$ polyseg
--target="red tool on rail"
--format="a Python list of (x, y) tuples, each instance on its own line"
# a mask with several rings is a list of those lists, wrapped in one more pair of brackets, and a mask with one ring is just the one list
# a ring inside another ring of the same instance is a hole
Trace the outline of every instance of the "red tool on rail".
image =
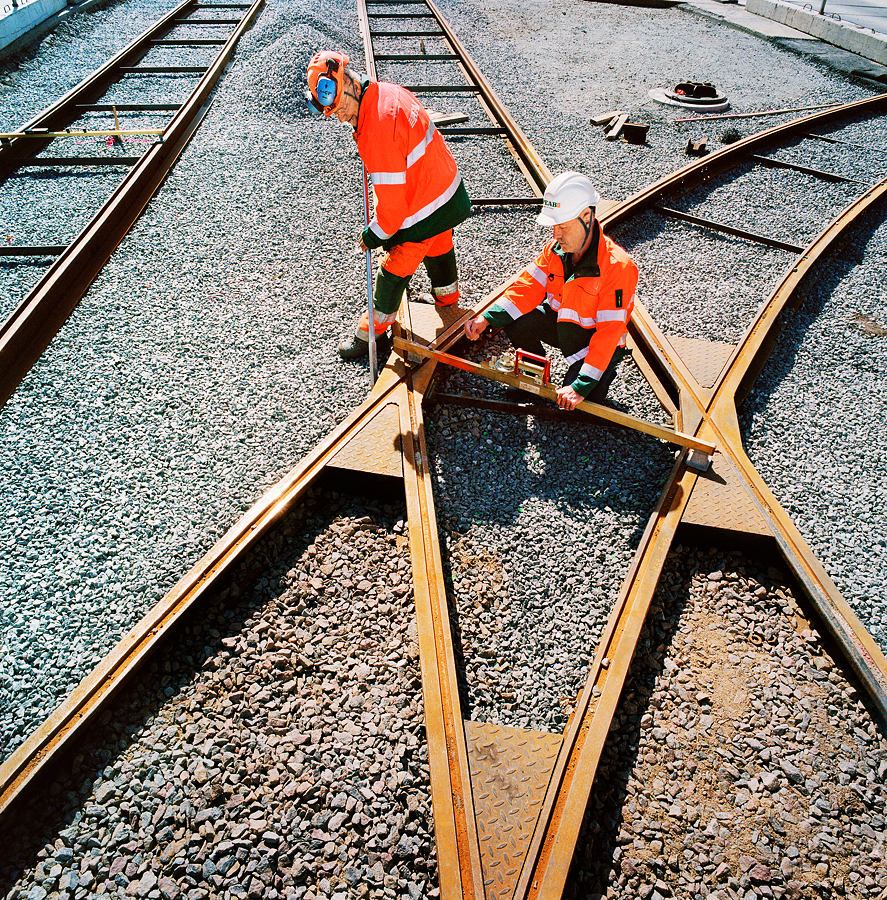
[(536, 355), (518, 348), (515, 355), (514, 366), (514, 374), (527, 377), (542, 385), (549, 384), (550, 378), (551, 360), (545, 356)]

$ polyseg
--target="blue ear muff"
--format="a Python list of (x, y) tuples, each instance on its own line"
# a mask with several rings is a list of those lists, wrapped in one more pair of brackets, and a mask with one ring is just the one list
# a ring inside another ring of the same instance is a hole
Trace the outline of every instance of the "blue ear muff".
[(307, 103), (311, 110), (318, 114), (323, 114), (324, 110), (320, 105), (313, 95), (310, 90), (306, 88), (304, 92), (304, 96)]
[(336, 98), (338, 87), (334, 79), (323, 74), (318, 80), (316, 88), (316, 93), (317, 99), (320, 105), (325, 108), (331, 106), (334, 102)]

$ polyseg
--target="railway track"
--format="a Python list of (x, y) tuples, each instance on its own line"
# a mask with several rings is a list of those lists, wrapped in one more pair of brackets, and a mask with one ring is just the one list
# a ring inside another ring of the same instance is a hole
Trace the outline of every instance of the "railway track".
[[(121, 689), (126, 679), (157, 649), (170, 629), (208, 596), (311, 489), (324, 472), (354, 471), (403, 480), (416, 610), (441, 896), (561, 896), (602, 750), (626, 679), (636, 642), (668, 551), (682, 523), (762, 538), (776, 545), (869, 694), (882, 720), (885, 714), (885, 660), (745, 456), (736, 420), (736, 406), (763, 365), (781, 315), (808, 270), (884, 192), (883, 182), (867, 191), (798, 256), (736, 346), (700, 348), (665, 336), (642, 306), (632, 321), (636, 360), (675, 427), (711, 440), (719, 447), (709, 476), (687, 470), (681, 452), (665, 485), (589, 669), (587, 680), (563, 735), (547, 735), (462, 721), (459, 684), (432, 492), (433, 480), (425, 438), (422, 403), (440, 373), (433, 360), (416, 366), (392, 360), (367, 401), (246, 516), (133, 631), (41, 729), (2, 767), (3, 811), (7, 816), (45, 767), (66, 750)], [(602, 217), (606, 228), (619, 227), (632, 215), (664, 205), (663, 200), (711, 180), (749, 154), (848, 114), (882, 115), (884, 96), (850, 108), (815, 116), (742, 142), (706, 159), (607, 211)], [(399, 324), (407, 335), (439, 350), (452, 349), (459, 338), (460, 318), (442, 320), (428, 307), (411, 303)], [(531, 791), (508, 781), (514, 767), (502, 763), (511, 753), (533, 774)], [(491, 784), (502, 785), (511, 809), (482, 804)], [(520, 818), (522, 832), (505, 848), (494, 839)], [(726, 507), (739, 513), (727, 522), (721, 514)]]
[[(46, 272), (3, 322), (0, 333), (0, 403), (5, 403), (76, 306), (81, 297), (163, 181), (205, 115), (213, 91), (224, 71), (242, 34), (249, 28), (262, 8), (262, 2), (205, 4), (195, 0), (186, 0), (56, 102), (21, 127), (0, 139), (0, 183), (21, 172), (84, 170), (129, 169), (118, 186), (70, 244), (57, 246), (18, 244), (0, 247), (0, 257), (54, 258)], [(182, 77), (197, 81), (184, 102), (139, 102), (117, 103), (107, 96), (124, 81), (147, 76)], [(128, 156), (116, 149), (98, 156), (70, 152), (72, 138), (78, 135), (120, 142), (137, 134), (153, 137), (152, 143), (139, 156)], [(210, 63), (193, 66), (177, 64), (152, 65), (144, 59), (159, 50), (173, 52), (216, 50)], [(133, 115), (155, 119), (151, 129), (125, 129), (119, 121)], [(90, 121), (96, 115), (104, 117), (106, 128), (73, 127), (75, 122)], [(212, 37), (181, 33), (194, 28), (214, 33)], [(67, 144), (60, 154), (45, 155), (59, 144)], [(158, 129), (157, 120), (167, 116), (166, 124)]]
[[(392, 3), (385, 0), (359, 0), (358, 15), (369, 75), (401, 83), (396, 70), (406, 64), (414, 69), (419, 65), (433, 72), (427, 83), (404, 84), (430, 107), (435, 97), (469, 95), (492, 124), (480, 125), (472, 121), (466, 126), (451, 124), (440, 125), (442, 133), (451, 138), (497, 138), (505, 141), (510, 153), (531, 190), (531, 196), (472, 197), (472, 202), (479, 206), (536, 205), (552, 175), (544, 162), (469, 55), (466, 49), (430, 0), (418, 0), (408, 3)], [(377, 61), (382, 63), (391, 76), (377, 76)]]

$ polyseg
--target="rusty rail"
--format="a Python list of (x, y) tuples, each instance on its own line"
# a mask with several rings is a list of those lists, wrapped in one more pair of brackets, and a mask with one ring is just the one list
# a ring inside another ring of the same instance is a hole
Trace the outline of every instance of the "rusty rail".
[[(264, 4), (264, 0), (254, 0), (194, 89), (164, 130), (162, 141), (154, 143), (133, 167), (106, 202), (70, 245), (62, 253), (0, 328), (0, 408), (6, 402), (76, 307), (89, 286), (160, 186), (165, 177), (185, 148), (209, 107), (211, 92), (221, 77), (242, 34), (249, 28)], [(123, 51), (24, 127), (57, 130), (80, 115), (77, 104), (88, 103), (105, 90), (120, 68), (147, 51), (153, 38), (168, 31), (185, 13), (202, 5), (197, 0), (186, 0)], [(16, 166), (12, 158), (22, 141), (27, 144), (27, 155), (33, 155), (45, 146), (45, 140), (29, 138), (15, 138), (0, 150), (0, 178)]]
[[(791, 266), (748, 330), (711, 391), (701, 385), (641, 304), (636, 304), (632, 331), (637, 347), (654, 360), (657, 371), (664, 372), (679, 393), (681, 418), (693, 433), (718, 443), (714, 472), (743, 492), (777, 545), (874, 702), (882, 721), (887, 722), (887, 659), (855, 615), (745, 454), (736, 418), (735, 396), (750, 370), (761, 368), (760, 354), (772, 345), (767, 339), (777, 326), (778, 316), (813, 265), (863, 213), (887, 194), (886, 180), (867, 191), (834, 220)], [(652, 599), (665, 558), (700, 478), (677, 464), (670, 475), (609, 620), (565, 738), (562, 753), (514, 897), (558, 899), (562, 894), (598, 763), (626, 677), (641, 626)], [(661, 195), (707, 179), (724, 170), (725, 159), (735, 157), (730, 147), (713, 168), (696, 163), (610, 211), (604, 221), (623, 221), (629, 213), (648, 207)], [(804, 121), (783, 126), (789, 135), (809, 126)], [(863, 103), (869, 108), (882, 108), (887, 95)], [(779, 129), (770, 129), (765, 140), (772, 143)], [(818, 121), (832, 117), (833, 112), (812, 117)], [(601, 691), (596, 703), (592, 691), (596, 686)]]
[[(480, 811), (475, 801), (481, 747), (491, 759), (510, 738), (484, 736), (482, 724), (462, 721), (421, 408), (438, 363), (433, 358), (407, 371), (399, 360), (389, 363), (367, 400), (267, 494), (204, 557), (122, 641), (0, 769), (0, 817), (8, 816), (16, 803), (106, 705), (172, 627), (214, 587), (248, 549), (277, 523), (328, 465), (348, 468), (364, 447), (400, 447), (402, 462), (359, 460), (360, 469), (402, 477), (407, 500), (437, 844), (442, 898), (492, 898), (489, 847), (479, 840)], [(641, 629), (674, 535), (695, 501), (694, 492), (705, 479), (688, 470), (682, 453), (672, 470), (609, 619), (575, 711), (563, 736), (551, 736), (552, 757), (538, 794), (526, 797), (536, 816), (523, 844), (507, 896), (560, 898), (598, 764)], [(887, 678), (887, 662), (842, 600), (745, 457), (735, 417), (735, 393), (768, 344), (767, 338), (803, 274), (860, 212), (884, 196), (883, 184), (858, 201), (858, 210), (840, 217), (789, 271), (712, 388), (703, 386), (641, 305), (636, 306), (631, 333), (644, 370), (655, 374), (663, 401), (675, 396), (676, 425), (718, 447), (714, 470), (739, 485), (805, 585), (818, 584), (823, 618), (838, 635), (849, 629), (858, 645), (854, 665), (870, 675), (864, 682), (874, 697)], [(444, 353), (459, 339), (463, 322), (499, 298), (507, 284), (470, 311), (437, 312), (433, 307), (406, 305), (398, 327)], [(707, 179), (727, 167), (727, 158), (741, 158), (738, 149), (731, 148), (697, 163), (610, 210), (602, 219), (606, 226), (648, 206), (661, 195)], [(881, 109), (887, 95), (783, 126), (788, 134), (852, 111)], [(777, 141), (779, 129), (771, 129), (766, 140)], [(526, 733), (511, 729), (516, 740)]]
[(5, 817), (27, 788), (95, 717), (115, 695), (172, 628), (290, 508), (338, 452), (384, 409), (403, 379), (390, 369), (380, 378), (372, 395), (311, 452), (306, 459), (266, 493), (118, 644), (29, 738), (0, 767), (0, 819)]
[[(474, 204), (501, 205), (534, 203), (541, 197), (552, 175), (547, 166), (495, 92), (432, 0), (418, 0), (410, 5), (426, 7), (440, 33), (426, 34), (447, 43), (453, 57), (466, 81), (463, 91), (473, 93), (489, 118), (498, 127), (493, 131), (505, 139), (511, 153), (533, 192), (533, 198), (471, 198)], [(368, 6), (385, 0), (359, 0), (357, 5), (360, 29), (364, 45), (368, 73), (373, 78), (377, 78), (376, 56)], [(449, 129), (441, 127), (441, 134), (486, 134), (491, 129)], [(434, 89), (430, 86), (414, 86), (415, 93), (422, 94)], [(390, 0), (385, 6), (398, 7), (397, 0)], [(401, 32), (402, 39), (411, 38), (411, 32)], [(433, 59), (433, 56), (420, 56), (419, 59)], [(391, 37), (395, 33), (385, 32), (384, 37)], [(413, 33), (413, 38), (421, 36)]]

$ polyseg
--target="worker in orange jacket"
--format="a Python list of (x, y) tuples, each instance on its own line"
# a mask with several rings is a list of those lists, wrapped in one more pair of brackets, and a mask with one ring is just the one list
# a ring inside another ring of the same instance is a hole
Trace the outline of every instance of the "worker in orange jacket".
[(504, 329), (514, 347), (543, 356), (543, 343), (560, 348), (569, 364), (562, 386), (557, 393), (557, 405), (571, 410), (584, 400), (603, 401), (626, 349), (627, 326), (633, 307), (639, 270), (629, 255), (603, 233), (594, 213), (599, 197), (587, 176), (569, 171), (553, 179), (545, 191), (538, 224), (553, 227), (553, 237), (535, 260), (488, 310), (465, 323), (465, 335), (475, 341), (489, 325)]
[[(469, 215), (471, 204), (453, 156), (419, 100), (406, 89), (390, 83), (373, 81), (348, 68), (349, 57), (341, 52), (323, 51), (315, 55), (307, 68), (308, 100), (315, 109), (350, 124), (375, 197), (374, 216), (360, 237), (361, 250), (382, 247), (387, 251), (373, 286), (375, 335), (383, 335), (394, 320), (409, 280), (423, 261), (428, 274), (436, 304), (443, 306), (455, 304), (460, 298), (452, 229)], [(369, 329), (368, 314), (364, 313), (352, 338), (344, 340), (338, 347), (339, 355), (349, 360), (368, 354)]]

